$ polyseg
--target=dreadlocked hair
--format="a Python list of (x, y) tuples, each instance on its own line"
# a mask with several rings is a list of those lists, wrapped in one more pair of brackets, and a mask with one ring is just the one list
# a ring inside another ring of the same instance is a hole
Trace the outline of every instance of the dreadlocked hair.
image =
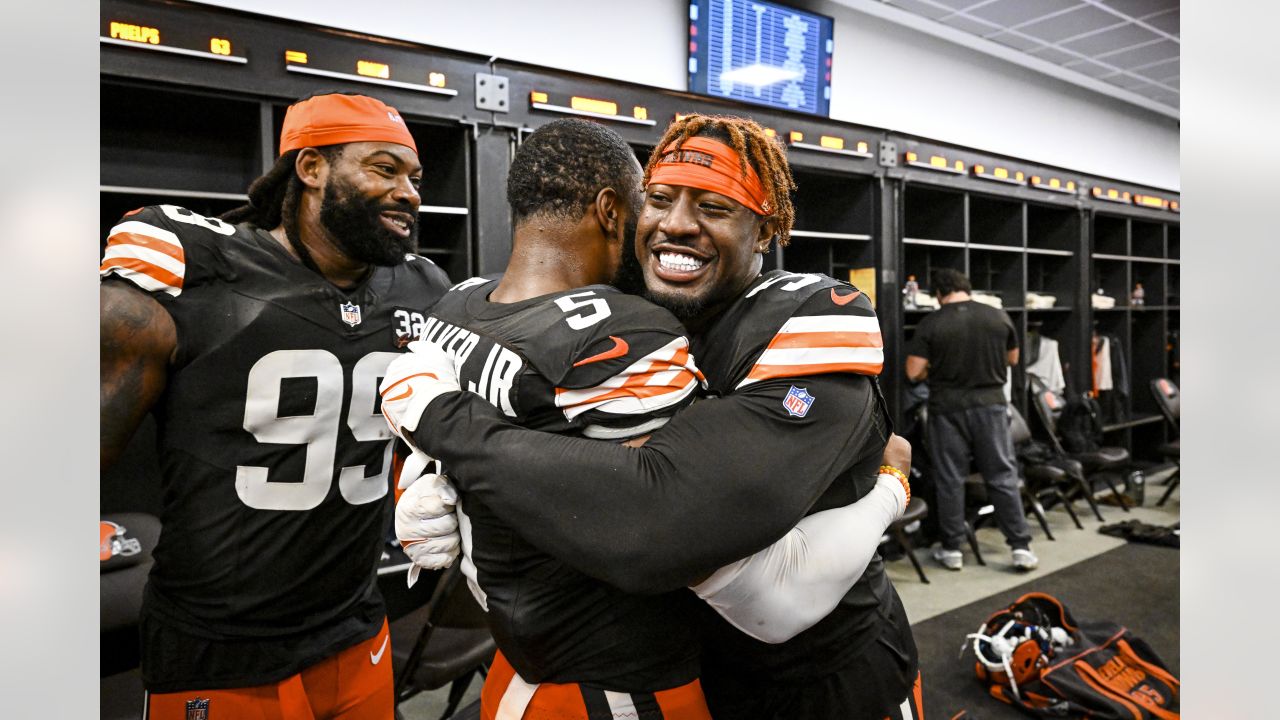
[[(305, 266), (319, 274), (319, 270), (306, 247), (301, 243), (298, 228), (298, 206), (305, 187), (295, 170), (295, 164), (301, 149), (295, 149), (281, 155), (269, 171), (251, 184), (248, 190), (249, 203), (221, 214), (220, 219), (233, 224), (247, 222), (267, 231), (283, 225), (287, 239)], [(342, 145), (314, 147), (330, 163), (334, 162), (342, 152)]]
[(767, 135), (763, 127), (751, 119), (733, 116), (705, 115), (695, 113), (677, 120), (671, 124), (651, 155), (644, 169), (644, 183), (647, 188), (653, 170), (669, 146), (674, 143), (677, 148), (690, 138), (702, 136), (723, 142), (731, 147), (738, 155), (742, 172), (746, 175), (748, 161), (759, 176), (770, 205), (775, 209), (771, 217), (777, 222), (777, 242), (780, 247), (788, 246), (794, 221), (794, 208), (790, 195), (796, 188), (784, 150), (780, 143)]

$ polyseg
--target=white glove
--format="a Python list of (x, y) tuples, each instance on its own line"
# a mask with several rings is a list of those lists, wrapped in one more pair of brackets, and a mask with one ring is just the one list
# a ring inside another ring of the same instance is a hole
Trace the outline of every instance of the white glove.
[[(454, 510), (458, 494), (444, 475), (432, 473), (420, 476), (402, 494), (395, 508), (395, 526), (397, 537), (406, 554), (413, 563), (408, 572), (408, 586), (412, 587), (416, 581), (421, 569), (436, 570), (450, 566), (459, 553), (460, 541), (457, 518)], [(421, 453), (416, 453), (411, 460), (427, 457)]]
[(415, 341), (408, 345), (409, 352), (401, 354), (388, 365), (384, 379), (378, 390), (382, 398), (381, 410), (393, 433), (415, 447), (411, 434), (417, 427), (423, 413), (432, 400), (444, 393), (460, 390), (452, 359), (436, 345), (425, 341)]

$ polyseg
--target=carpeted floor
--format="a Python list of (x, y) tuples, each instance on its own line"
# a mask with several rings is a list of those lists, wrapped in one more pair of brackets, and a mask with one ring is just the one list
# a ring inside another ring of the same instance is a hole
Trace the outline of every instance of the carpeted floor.
[(946, 720), (965, 709), (967, 720), (994, 720), (1026, 718), (1021, 712), (990, 697), (975, 678), (971, 649), (962, 660), (957, 658), (965, 634), (975, 631), (991, 613), (1030, 591), (1045, 592), (1060, 598), (1078, 620), (1110, 620), (1126, 626), (1136, 635), (1146, 640), (1175, 674), (1179, 675), (1179, 553), (1176, 549), (1131, 543), (1099, 556), (930, 619), (913, 626), (924, 682), (925, 716), (931, 720)]

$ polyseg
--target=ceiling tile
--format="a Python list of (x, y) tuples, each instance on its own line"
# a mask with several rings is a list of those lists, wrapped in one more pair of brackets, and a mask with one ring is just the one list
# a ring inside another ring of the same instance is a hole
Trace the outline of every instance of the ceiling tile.
[(935, 20), (953, 13), (951, 9), (938, 6), (918, 0), (889, 0), (887, 4), (916, 15)]
[(1179, 71), (1180, 62), (1179, 58), (1170, 58), (1172, 59), (1145, 67), (1134, 68), (1131, 72), (1155, 81), (1159, 81)]
[(1060, 65), (1077, 60), (1079, 56), (1051, 47), (1047, 46), (1031, 54), (1036, 57)]
[(1158, 42), (1114, 53), (1099, 55), (1098, 59), (1108, 64), (1123, 68), (1131, 68), (1156, 62), (1161, 60), (1180, 57), (1180, 44), (1169, 40), (1162, 40)]
[(1174, 10), (1175, 11), (1149, 17), (1143, 19), (1143, 22), (1156, 28), (1180, 37), (1180, 11)]
[(1098, 78), (1116, 72), (1113, 68), (1108, 67), (1095, 63), (1087, 61), (1081, 61), (1081, 62), (1070, 64), (1066, 68), (1078, 72), (1092, 78)]
[(1064, 43), (1063, 47), (1088, 55), (1095, 55), (1158, 39), (1159, 35), (1133, 24), (1126, 24)]
[(1120, 86), (1129, 91), (1143, 96), (1150, 97), (1154, 91), (1159, 90), (1156, 86), (1144, 83), (1143, 83), (1126, 86)]
[(1118, 74), (1113, 76), (1101, 78), (1106, 82), (1128, 90), (1135, 90), (1145, 87), (1154, 87), (1146, 79), (1126, 74)]
[(941, 21), (946, 25), (979, 36), (986, 36), (1000, 31), (1001, 28), (988, 22), (972, 19), (966, 16), (960, 15), (955, 15)]
[(1054, 42), (1119, 23), (1115, 15), (1093, 6), (1083, 6), (1066, 13), (1038, 22), (1021, 27), (1019, 31), (1048, 41)]
[(1009, 27), (1030, 21), (1048, 14), (1080, 5), (1080, 0), (1035, 0), (1031, 2), (1024, 0), (998, 0), (996, 2), (978, 7), (967, 13), (972, 16), (991, 21), (1006, 27)]
[(1165, 92), (1158, 88), (1154, 88), (1137, 91), (1142, 95), (1158, 102), (1165, 102), (1167, 105), (1167, 99), (1169, 96)]
[(1044, 47), (1044, 44), (1034, 39), (1024, 37), (1010, 33), (1001, 33), (987, 38), (987, 39), (1012, 48), (1024, 51), (1030, 51), (1035, 49)]
[(963, 10), (978, 4), (984, 0), (934, 0), (935, 2), (952, 8), (956, 10)]
[(1179, 7), (1179, 0), (1102, 0), (1102, 4), (1111, 8), (1132, 18), (1141, 18), (1151, 14)]

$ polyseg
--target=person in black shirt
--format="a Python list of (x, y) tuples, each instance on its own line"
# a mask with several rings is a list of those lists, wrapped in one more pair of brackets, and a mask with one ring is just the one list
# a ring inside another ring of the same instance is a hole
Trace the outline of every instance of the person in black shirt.
[(1030, 549), (1030, 536), (1018, 487), (1018, 475), (1009, 427), (1008, 406), (1003, 390), (1008, 367), (1018, 363), (1019, 349), (1016, 332), (1006, 312), (972, 300), (970, 280), (957, 270), (942, 269), (933, 273), (933, 292), (942, 306), (922, 319), (909, 345), (905, 372), (914, 383), (927, 379), (929, 390), (927, 432), (929, 457), (935, 470), (938, 517), (943, 545), (934, 552), (935, 559), (950, 570), (960, 570), (964, 564), (960, 546), (965, 536), (964, 511), (964, 482), (969, 473), (970, 457), (982, 474), (1000, 528), (1013, 552), (1013, 565), (1020, 570), (1033, 570), (1039, 562)]

